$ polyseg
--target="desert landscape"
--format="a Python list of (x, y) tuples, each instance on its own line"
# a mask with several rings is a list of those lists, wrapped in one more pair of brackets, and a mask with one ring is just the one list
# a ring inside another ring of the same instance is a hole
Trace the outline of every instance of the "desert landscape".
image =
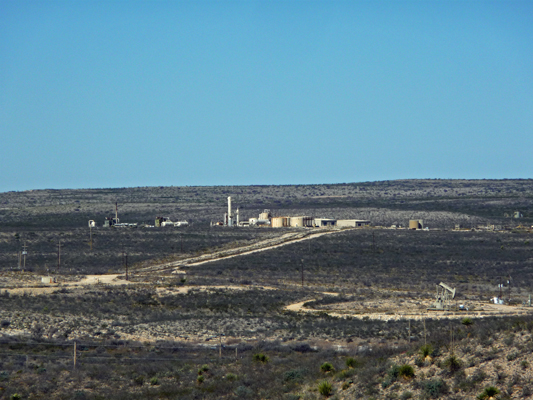
[[(293, 399), (331, 399), (488, 398), (529, 398), (533, 392), (532, 370), (533, 354), (533, 309), (530, 296), (533, 290), (533, 186), (531, 180), (402, 180), (324, 185), (242, 186), (228, 187), (163, 187), (75, 190), (44, 190), (0, 193), (0, 308), (2, 358), (0, 372), (0, 398), (57, 399), (216, 399), (222, 398)], [(243, 220), (256, 217), (266, 209), (276, 216), (369, 220), (371, 225), (357, 228), (322, 228), (215, 225), (223, 220), (229, 195)], [(440, 283), (454, 290), (444, 309), (434, 310)], [(154, 227), (154, 219), (161, 215), (189, 224), (185, 227)], [(116, 215), (136, 227), (103, 227), (104, 219)], [(423, 220), (423, 229), (408, 229), (410, 220)]]

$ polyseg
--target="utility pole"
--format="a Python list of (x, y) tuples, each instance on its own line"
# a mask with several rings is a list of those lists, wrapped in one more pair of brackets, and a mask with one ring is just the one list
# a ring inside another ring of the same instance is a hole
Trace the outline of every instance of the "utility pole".
[(24, 242), (22, 256), (23, 254), (23, 267), (22, 272), (24, 272), (26, 264), (26, 260), (27, 250), (26, 242)]
[(126, 276), (126, 280), (128, 280), (128, 263), (127, 256), (128, 258), (127, 252), (125, 256), (125, 260)]
[(509, 304), (511, 301), (511, 277), (509, 274), (508, 286), (508, 290)]
[(93, 225), (89, 224), (90, 230), (90, 249), (91, 253), (93, 249), (92, 231), (92, 226)]
[(61, 244), (59, 239), (58, 242), (58, 260), (57, 269), (59, 272), (61, 261)]
[(74, 346), (73, 359), (73, 369), (76, 369), (76, 364), (77, 342), (74, 342)]
[(180, 235), (180, 248), (182, 254), (183, 252), (183, 241), (181, 233)]
[(499, 287), (500, 291), (499, 295), (499, 299), (502, 299), (502, 280), (500, 275), (499, 279), (500, 279)]
[(301, 263), (301, 273), (302, 289), (304, 285), (304, 261), (302, 258)]

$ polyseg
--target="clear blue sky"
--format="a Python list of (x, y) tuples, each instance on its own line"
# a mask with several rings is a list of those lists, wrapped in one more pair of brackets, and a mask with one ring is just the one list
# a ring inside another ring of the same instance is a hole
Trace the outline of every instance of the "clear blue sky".
[(533, 169), (533, 1), (222, 1), (0, 1), (0, 191), (48, 188), (86, 188), (167, 185), (220, 185), (354, 182), (406, 178), (531, 178)]

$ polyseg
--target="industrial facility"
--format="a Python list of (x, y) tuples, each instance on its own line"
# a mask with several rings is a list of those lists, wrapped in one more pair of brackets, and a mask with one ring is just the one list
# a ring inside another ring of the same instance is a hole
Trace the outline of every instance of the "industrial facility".
[(331, 227), (346, 228), (351, 227), (352, 228), (370, 226), (370, 220), (357, 220), (353, 219), (347, 220), (339, 220), (331, 218), (316, 218), (308, 216), (278, 216), (274, 217), (269, 209), (266, 209), (258, 215), (258, 218), (250, 218), (246, 221), (241, 221), (239, 217), (239, 208), (234, 214), (232, 207), (232, 199), (228, 196), (228, 211), (224, 215), (223, 222), (211, 223), (212, 226), (216, 225), (231, 226), (262, 226), (275, 228), (294, 227), (302, 228)]

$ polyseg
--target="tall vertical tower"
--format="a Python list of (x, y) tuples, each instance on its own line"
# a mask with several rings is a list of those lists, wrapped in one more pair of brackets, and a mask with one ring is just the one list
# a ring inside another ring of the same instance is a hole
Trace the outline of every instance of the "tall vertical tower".
[(231, 196), (229, 196), (228, 199), (228, 226), (233, 226), (233, 218), (232, 209), (231, 200)]

